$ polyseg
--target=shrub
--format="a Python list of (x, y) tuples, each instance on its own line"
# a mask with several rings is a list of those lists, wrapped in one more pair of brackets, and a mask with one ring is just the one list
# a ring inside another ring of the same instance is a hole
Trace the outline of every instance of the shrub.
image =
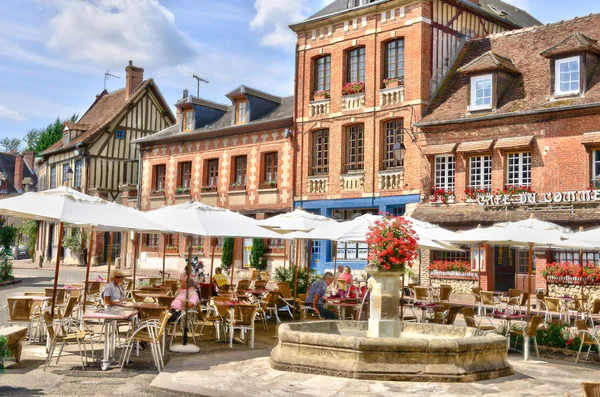
[(8, 357), (10, 354), (10, 352), (7, 346), (8, 341), (6, 337), (1, 335), (0, 336), (0, 371), (4, 371), (4, 359)]
[(28, 220), (23, 223), (19, 229), (19, 233), (27, 238), (27, 249), (33, 264), (35, 261), (35, 247), (37, 239), (39, 222), (34, 220)]
[(250, 266), (258, 270), (266, 270), (266, 259), (264, 262), (264, 268), (262, 268), (263, 262), (263, 256), (265, 251), (265, 247), (264, 240), (260, 238), (254, 238), (253, 240), (251, 253), (250, 254)]
[(11, 225), (6, 225), (6, 219), (0, 218), (0, 281), (12, 280), (14, 278), (12, 264), (13, 255), (12, 246), (14, 246), (17, 233), (17, 229)]

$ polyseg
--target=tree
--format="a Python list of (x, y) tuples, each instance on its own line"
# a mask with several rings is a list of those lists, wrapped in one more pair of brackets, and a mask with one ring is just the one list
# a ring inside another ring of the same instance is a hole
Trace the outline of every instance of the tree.
[(225, 237), (223, 243), (221, 262), (222, 267), (226, 270), (230, 268), (233, 262), (234, 239), (235, 238), (229, 237)]
[(78, 114), (74, 114), (66, 119), (62, 120), (57, 117), (55, 121), (51, 123), (46, 127), (39, 130), (33, 129), (29, 131), (23, 140), (25, 141), (27, 145), (26, 150), (30, 151), (34, 151), (36, 157), (63, 137), (63, 122), (75, 122), (78, 118)]
[(265, 252), (265, 247), (264, 240), (260, 238), (253, 238), (252, 248), (249, 259), (250, 261), (250, 266), (259, 270), (264, 270), (266, 267), (266, 260), (263, 260), (264, 250)]
[(21, 144), (21, 140), (17, 138), (11, 138), (5, 137), (0, 140), (0, 145), (5, 148), (3, 149), (8, 152), (13, 151), (19, 151)]

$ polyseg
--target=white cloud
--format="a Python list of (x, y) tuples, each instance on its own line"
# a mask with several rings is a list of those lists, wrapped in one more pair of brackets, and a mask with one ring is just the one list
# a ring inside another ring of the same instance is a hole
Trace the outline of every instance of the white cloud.
[(6, 119), (16, 121), (24, 121), (28, 120), (25, 116), (21, 115), (18, 111), (7, 108), (5, 106), (1, 105), (0, 106), (0, 119)]
[(251, 29), (265, 32), (260, 41), (261, 45), (266, 46), (287, 49), (293, 48), (295, 41), (295, 36), (288, 26), (289, 24), (300, 21), (305, 18), (303, 11), (305, 7), (305, 0), (255, 0), (254, 6), (257, 12), (250, 24)]
[(148, 67), (172, 66), (184, 63), (197, 54), (196, 44), (185, 34), (177, 28), (173, 14), (155, 0), (93, 0), (89, 1), (79, 0), (54, 0), (53, 5), (59, 12), (49, 22), (50, 35), (46, 46), (55, 53), (74, 61), (80, 61), (105, 68), (121, 67), (131, 58), (136, 65)]

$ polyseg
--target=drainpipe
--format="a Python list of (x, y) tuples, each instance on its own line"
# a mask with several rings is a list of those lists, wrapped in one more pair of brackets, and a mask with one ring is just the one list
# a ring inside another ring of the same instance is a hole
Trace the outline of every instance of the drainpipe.
[[(374, 159), (372, 170), (372, 204), (374, 205), (375, 196), (376, 176), (376, 167), (378, 167), (379, 162), (379, 158), (375, 155), (376, 151), (377, 133), (377, 121), (376, 112), (374, 109), (373, 114), (373, 161)], [(377, 14), (375, 14), (375, 22), (376, 24), (374, 38), (374, 47), (375, 64), (379, 65), (377, 56), (378, 52), (378, 43), (377, 41), (378, 35), (377, 31), (378, 27), (378, 23)], [(376, 67), (373, 74), (374, 92), (374, 108), (376, 108), (377, 96), (377, 69)]]
[[(293, 163), (291, 168), (292, 172), (292, 196), (291, 211), (295, 210), (294, 209), (294, 198), (296, 195), (296, 174), (294, 171), (296, 165), (297, 159), (297, 136), (298, 132), (297, 123), (298, 99), (298, 69), (299, 57), (298, 52), (299, 46), (296, 42), (295, 64), (294, 87), (294, 96), (293, 123), (292, 130), (293, 132), (292, 137), (293, 159)], [(302, 180), (302, 174), (299, 179)]]
[(141, 203), (142, 183), (142, 173), (143, 167), (142, 169), (143, 152), (142, 148), (140, 144), (138, 144), (139, 149), (138, 164), (138, 173), (137, 190), (136, 205), (136, 209), (141, 210)]

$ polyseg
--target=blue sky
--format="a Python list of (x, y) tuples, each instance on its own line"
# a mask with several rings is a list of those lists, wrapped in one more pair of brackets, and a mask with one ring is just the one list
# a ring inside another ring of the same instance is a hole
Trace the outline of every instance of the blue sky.
[[(23, 137), (29, 129), (44, 127), (58, 116), (65, 117), (73, 113), (83, 114), (94, 98), (103, 88), (104, 72), (108, 70), (121, 78), (108, 80), (107, 89), (111, 91), (124, 86), (124, 68), (130, 58), (137, 65), (145, 68), (145, 77), (153, 77), (170, 105), (179, 99), (185, 87), (195, 96), (196, 86), (191, 73), (197, 72), (211, 83), (201, 85), (201, 96), (219, 102), (226, 103), (225, 93), (242, 84), (280, 95), (290, 95), (293, 91), (294, 55), (294, 37), (286, 25), (300, 20), (320, 9), (330, 0), (1, 0), (3, 5), (0, 14), (0, 137)], [(562, 0), (510, 0), (509, 2), (523, 8), (543, 22), (547, 23), (600, 11), (597, 0), (572, 0), (567, 8)]]

